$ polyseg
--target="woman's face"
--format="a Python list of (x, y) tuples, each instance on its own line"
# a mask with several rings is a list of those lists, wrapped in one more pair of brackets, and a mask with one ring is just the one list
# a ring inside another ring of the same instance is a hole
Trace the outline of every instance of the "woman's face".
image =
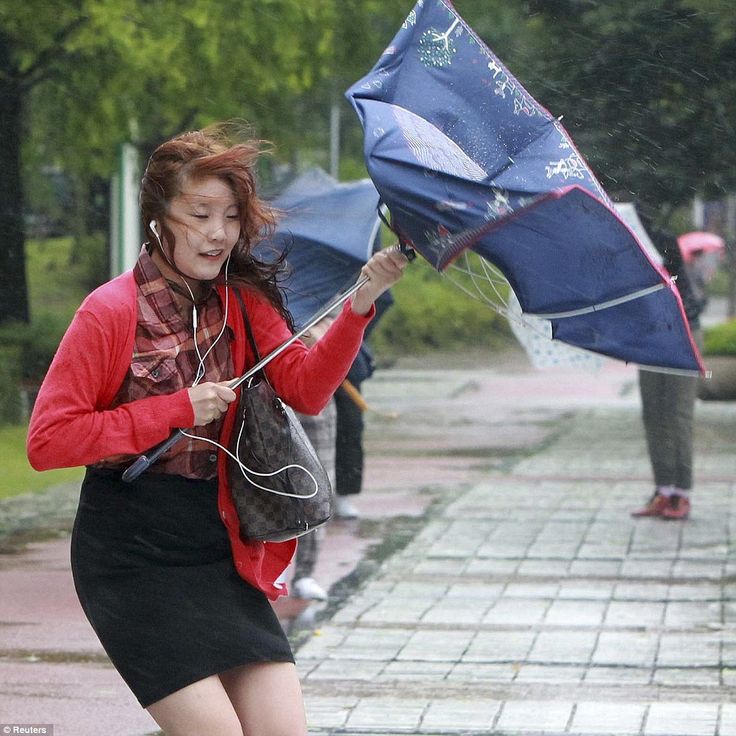
[(175, 279), (177, 275), (166, 258), (172, 259), (177, 268), (193, 282), (214, 280), (240, 237), (240, 210), (235, 196), (227, 182), (215, 176), (201, 179), (185, 179), (181, 193), (171, 200), (166, 222), (175, 239), (174, 243), (165, 243), (166, 257), (162, 254), (160, 248), (155, 248), (152, 257), (165, 277)]

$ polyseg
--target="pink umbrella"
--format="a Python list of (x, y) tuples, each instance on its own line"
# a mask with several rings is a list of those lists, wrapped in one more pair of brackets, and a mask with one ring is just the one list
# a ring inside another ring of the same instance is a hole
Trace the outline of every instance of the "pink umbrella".
[(680, 235), (677, 240), (685, 263), (690, 263), (698, 252), (713, 252), (722, 253), (725, 249), (725, 242), (723, 238), (713, 232), (694, 231)]

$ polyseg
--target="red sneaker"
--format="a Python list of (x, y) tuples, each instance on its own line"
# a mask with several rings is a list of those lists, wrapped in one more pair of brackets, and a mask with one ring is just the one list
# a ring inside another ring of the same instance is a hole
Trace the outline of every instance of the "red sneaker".
[(661, 513), (661, 518), (669, 520), (684, 520), (689, 517), (690, 509), (690, 501), (688, 497), (673, 494), (668, 499), (668, 503)]
[(670, 502), (670, 497), (661, 495), (656, 490), (646, 505), (631, 512), (631, 517), (655, 517), (662, 516), (664, 511), (668, 506)]

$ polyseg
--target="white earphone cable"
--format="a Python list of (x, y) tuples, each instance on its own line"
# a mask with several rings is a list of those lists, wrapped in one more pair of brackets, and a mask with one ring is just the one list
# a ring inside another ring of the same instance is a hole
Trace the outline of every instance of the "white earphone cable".
[[(192, 314), (193, 336), (194, 349), (198, 359), (198, 365), (192, 385), (192, 387), (197, 386), (204, 376), (206, 371), (204, 364), (206, 358), (224, 334), (227, 323), (229, 304), (229, 290), (225, 287), (225, 304), (223, 322), (221, 330), (203, 356), (200, 352), (197, 339), (198, 317), (194, 295), (186, 279), (177, 273), (189, 293), (193, 303)], [(149, 223), (149, 227), (156, 238), (161, 252), (165, 259), (174, 267), (165, 251), (160, 237), (157, 230), (156, 222), (153, 220)], [(225, 264), (225, 283), (227, 284), (228, 271), (230, 259), (229, 254)]]
[[(313, 474), (306, 468), (298, 464), (290, 464), (270, 472), (261, 472), (250, 469), (240, 460), (239, 456), (235, 455), (227, 448), (216, 441), (211, 439), (190, 434), (182, 430), (181, 434), (186, 437), (195, 440), (199, 440), (215, 446), (221, 450), (238, 464), (240, 471), (247, 480), (256, 487), (273, 494), (300, 499), (309, 499), (313, 497), (317, 494), (319, 489), (317, 480)], [(265, 478), (274, 476), (293, 468), (297, 468), (305, 472), (310, 478), (315, 486), (314, 491), (307, 495), (287, 493), (263, 486), (258, 483), (249, 476), (249, 474)], [(238, 436), (238, 447), (244, 427), (242, 423)]]
[[(237, 463), (239, 470), (250, 483), (261, 490), (278, 495), (300, 499), (308, 499), (313, 497), (318, 493), (319, 487), (317, 479), (308, 469), (298, 464), (289, 464), (271, 472), (261, 472), (248, 468), (237, 455), (233, 454), (229, 449), (212, 439), (195, 435), (182, 431), (182, 435), (192, 440), (205, 442), (215, 446), (224, 452)], [(203, 356), (200, 352), (197, 339), (198, 315), (194, 295), (187, 281), (181, 275), (177, 274), (188, 290), (193, 303), (192, 314), (193, 336), (194, 349), (198, 359), (198, 365), (192, 387), (196, 386), (201, 381), (205, 374), (204, 362), (224, 333), (227, 323), (229, 304), (229, 291), (227, 283), (230, 254), (225, 262), (225, 304), (222, 328)], [(310, 478), (314, 485), (314, 491), (306, 495), (289, 493), (265, 487), (254, 480), (252, 476), (257, 476), (262, 478), (273, 477), (292, 468), (304, 471)], [(154, 221), (149, 222), (150, 228), (157, 240), (163, 256), (173, 266), (164, 249)], [(245, 423), (241, 423), (237, 446), (239, 447)]]

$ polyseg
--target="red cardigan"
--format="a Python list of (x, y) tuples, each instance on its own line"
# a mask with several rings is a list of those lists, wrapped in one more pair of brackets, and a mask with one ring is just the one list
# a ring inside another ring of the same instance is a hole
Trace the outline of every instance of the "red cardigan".
[[(174, 429), (191, 427), (195, 416), (186, 388), (169, 395), (153, 396), (109, 409), (129, 367), (133, 353), (137, 315), (136, 286), (131, 270), (98, 288), (84, 300), (63, 338), (39, 392), (30, 421), (27, 445), (29, 462), (36, 470), (89, 465), (116, 454), (139, 454), (166, 439)], [(364, 316), (354, 314), (348, 303), (325, 335), (311, 350), (298, 340), (267, 366), (266, 373), (279, 396), (297, 411), (307, 414), (318, 414), (345, 377), (361, 345), (364, 330), (375, 310)], [(243, 544), (239, 536), (238, 520), (227, 483), (224, 453), (220, 453), (218, 506), (230, 539), (235, 564), (240, 576), (273, 600), (287, 592), (286, 587), (275, 582), (291, 561), (297, 542)], [(261, 356), (265, 356), (291, 336), (286, 323), (265, 299), (245, 289), (243, 296)], [(233, 361), (236, 377), (256, 362), (245, 335), (239, 303), (230, 295), (227, 323), (234, 331)], [(220, 443), (226, 446), (235, 420), (237, 401), (232, 403), (224, 420)], [(225, 289), (218, 287), (222, 299)]]

